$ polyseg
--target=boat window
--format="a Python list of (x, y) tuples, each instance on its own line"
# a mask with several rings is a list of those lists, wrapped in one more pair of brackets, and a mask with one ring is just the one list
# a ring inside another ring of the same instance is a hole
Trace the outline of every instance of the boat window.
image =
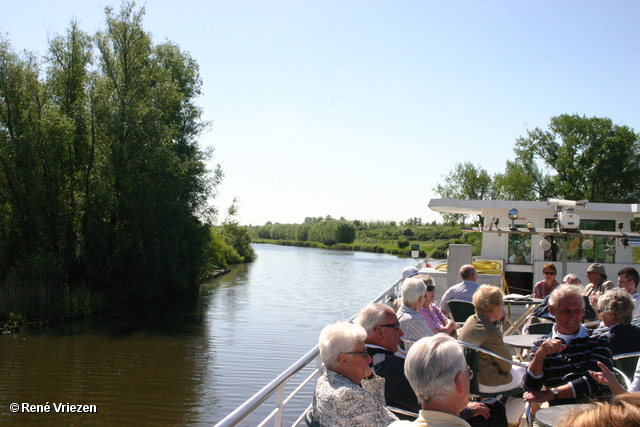
[[(604, 237), (589, 237), (567, 236), (567, 256), (567, 261), (571, 262), (600, 263), (615, 263), (615, 239)], [(580, 230), (592, 230), (614, 232), (616, 224), (615, 220), (580, 220)], [(544, 261), (561, 261), (562, 257), (562, 237), (554, 236), (548, 236), (547, 239), (551, 244), (550, 250), (544, 252)], [(554, 228), (556, 223), (552, 217), (545, 219), (545, 228)]]
[[(531, 264), (531, 235), (526, 234), (509, 234), (508, 245), (508, 264)], [(521, 228), (526, 228), (526, 225), (522, 224), (515, 224), (516, 227)]]

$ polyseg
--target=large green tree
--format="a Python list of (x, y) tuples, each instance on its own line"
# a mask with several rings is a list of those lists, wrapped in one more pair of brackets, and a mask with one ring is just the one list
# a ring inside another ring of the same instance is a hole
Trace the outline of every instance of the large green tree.
[[(636, 203), (640, 200), (640, 138), (630, 127), (614, 125), (610, 119), (565, 114), (552, 118), (548, 130), (535, 129), (527, 132), (527, 136), (517, 138), (514, 150), (517, 159), (506, 162), (505, 171), (492, 176), (484, 169), (469, 162), (457, 163), (454, 169), (444, 179), (444, 183), (436, 185), (435, 192), (441, 197), (468, 200), (498, 199), (503, 200), (546, 200), (554, 197), (572, 200), (587, 200), (591, 202)], [(462, 216), (445, 214), (445, 220), (463, 220)]]
[[(527, 132), (527, 136), (518, 138), (514, 150), (525, 171), (531, 175), (538, 184), (536, 190), (541, 198), (558, 197), (574, 200), (586, 199), (592, 202), (609, 202), (613, 203), (636, 202), (640, 199), (640, 148), (638, 136), (632, 129), (626, 126), (614, 125), (610, 119), (565, 114), (552, 118), (547, 132), (538, 128)], [(539, 161), (549, 173), (545, 174), (540, 173), (536, 166)]]
[(142, 27), (144, 8), (137, 10), (134, 3), (124, 3), (118, 12), (106, 7), (106, 28), (92, 37), (72, 23), (66, 34), (53, 37), (43, 63), (33, 54), (16, 55), (7, 40), (0, 38), (0, 301), (15, 300), (17, 290), (27, 290), (25, 298), (34, 300), (52, 295), (70, 295), (61, 304), (67, 308), (75, 290), (80, 288), (114, 299), (154, 297), (189, 291), (203, 275), (211, 254), (211, 230), (205, 221), (216, 214), (208, 204), (223, 176), (219, 167), (210, 172), (205, 165), (211, 153), (200, 148), (197, 140), (206, 123), (201, 120), (201, 109), (195, 104), (201, 85), (197, 63), (176, 45), (168, 42), (156, 45)]

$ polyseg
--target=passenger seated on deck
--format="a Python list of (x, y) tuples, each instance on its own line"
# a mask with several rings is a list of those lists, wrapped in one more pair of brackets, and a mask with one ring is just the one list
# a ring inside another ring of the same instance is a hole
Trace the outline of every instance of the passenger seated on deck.
[[(504, 343), (500, 325), (504, 316), (503, 305), (503, 294), (499, 287), (485, 284), (480, 286), (473, 296), (473, 303), (476, 314), (468, 318), (463, 326), (458, 332), (458, 339), (493, 352), (508, 359), (512, 357), (510, 352)], [(493, 393), (511, 390), (522, 387), (522, 380), (526, 369), (495, 358), (484, 353), (479, 353), (478, 358), (477, 374), (479, 391)], [(517, 423), (524, 411), (524, 403), (522, 398), (509, 397), (506, 404), (508, 423)]]
[(440, 305), (441, 309), (450, 314), (450, 310), (448, 306), (448, 301), (454, 299), (462, 300), (471, 302), (473, 295), (480, 285), (476, 283), (477, 277), (477, 270), (472, 265), (468, 264), (462, 266), (459, 271), (460, 276), (463, 280), (462, 282), (452, 286), (445, 292), (441, 300)]
[(626, 290), (621, 288), (617, 288), (606, 292), (599, 297), (598, 304), (600, 308), (600, 314), (602, 322), (608, 329), (605, 333), (609, 338), (611, 351), (614, 356), (620, 354), (640, 351), (640, 327), (631, 324), (633, 311), (635, 306), (632, 298)]
[[(555, 317), (550, 312), (550, 307), (549, 303), (551, 294), (548, 294), (536, 308), (532, 314), (527, 318), (522, 329), (526, 332), (529, 325), (537, 323), (555, 323)], [(594, 309), (591, 305), (588, 296), (583, 296), (585, 311), (583, 321), (592, 321), (597, 319), (597, 315)], [(578, 277), (578, 283), (572, 283), (571, 285), (579, 289), (580, 282)]]
[(425, 274), (420, 274), (413, 277), (423, 280), (426, 286), (426, 298), (422, 308), (417, 312), (423, 317), (427, 324), (435, 334), (442, 332), (455, 337), (456, 336), (457, 324), (453, 320), (448, 318), (446, 314), (435, 304), (436, 286), (434, 279), (430, 276)]
[(325, 326), (320, 335), (319, 344), (320, 357), (326, 368), (325, 373), (318, 379), (313, 399), (313, 415), (318, 424), (324, 427), (353, 427), (366, 426), (385, 427), (398, 418), (386, 408), (384, 397), (384, 378), (373, 375), (369, 365), (371, 359), (367, 352), (364, 341), (367, 335), (362, 326), (344, 322)]
[[(420, 405), (404, 373), (405, 358), (397, 353), (399, 340), (403, 333), (399, 328), (398, 319), (392, 308), (384, 304), (373, 303), (366, 306), (359, 312), (354, 322), (362, 326), (368, 334), (365, 343), (372, 360), (371, 366), (375, 374), (385, 378), (385, 397), (387, 405), (415, 412), (420, 411)], [(466, 421), (473, 427), (507, 427), (507, 422), (504, 405), (498, 399), (488, 399), (482, 402), (470, 402), (459, 416)]]
[(585, 329), (581, 323), (584, 312), (584, 301), (578, 287), (571, 285), (561, 285), (550, 295), (550, 313), (556, 317), (556, 322), (551, 333), (535, 341), (530, 354), (530, 363), (524, 378), (525, 400), (534, 403), (547, 402), (551, 405), (571, 403), (577, 403), (610, 393), (609, 388), (601, 385), (590, 376), (588, 371), (598, 371), (597, 362), (602, 362), (610, 369), (613, 364), (608, 338), (604, 335), (594, 334), (592, 330)]
[(435, 426), (452, 426), (469, 427), (469, 424), (458, 416), (465, 407), (469, 399), (470, 379), (474, 373), (469, 368), (466, 362), (462, 348), (451, 336), (441, 333), (435, 336), (423, 338), (414, 344), (408, 352), (405, 364), (405, 374), (421, 405), (419, 416), (414, 422), (408, 421), (398, 421), (393, 423), (390, 427)]
[(405, 337), (412, 341), (416, 341), (425, 336), (434, 336), (433, 332), (426, 322), (418, 312), (423, 307), (426, 297), (426, 285), (421, 279), (413, 278), (405, 279), (402, 285), (402, 293), (403, 305), (399, 308), (397, 313), (400, 325)]

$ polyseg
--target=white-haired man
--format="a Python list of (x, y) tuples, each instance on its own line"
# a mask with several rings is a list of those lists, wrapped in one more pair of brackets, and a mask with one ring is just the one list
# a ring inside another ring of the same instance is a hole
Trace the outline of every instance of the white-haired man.
[(396, 421), (389, 427), (431, 426), (464, 427), (471, 426), (457, 415), (465, 408), (469, 398), (470, 379), (473, 375), (466, 362), (462, 348), (455, 339), (445, 333), (440, 333), (432, 337), (423, 338), (414, 344), (408, 352), (405, 364), (405, 374), (421, 405), (419, 416), (415, 421)]
[(607, 336), (596, 334), (584, 328), (581, 323), (585, 312), (585, 301), (577, 286), (565, 284), (555, 289), (550, 295), (549, 308), (556, 321), (551, 334), (538, 339), (532, 347), (530, 356), (531, 362), (524, 377), (525, 401), (540, 403), (547, 402), (552, 405), (582, 402), (609, 393), (609, 388), (601, 386), (589, 375), (589, 371), (599, 371), (598, 362), (602, 362), (611, 370), (613, 362), (611, 356), (610, 343)]

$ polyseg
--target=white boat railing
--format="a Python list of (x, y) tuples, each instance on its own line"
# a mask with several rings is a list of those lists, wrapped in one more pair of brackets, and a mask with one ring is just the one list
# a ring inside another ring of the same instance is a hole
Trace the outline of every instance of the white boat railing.
[[(299, 392), (308, 387), (315, 387), (313, 380), (320, 376), (321, 368), (321, 363), (318, 357), (319, 353), (318, 346), (315, 347), (278, 376), (240, 406), (215, 425), (215, 427), (229, 427), (236, 426), (249, 415), (259, 408), (271, 397), (275, 395), (275, 405), (269, 414), (259, 423), (257, 427), (262, 427), (273, 421), (273, 427), (282, 427), (283, 416), (287, 405)], [(285, 386), (289, 385), (300, 372), (315, 360), (316, 362), (316, 369), (301, 381), (289, 395), (285, 396)], [(394, 301), (402, 280), (399, 280), (371, 302), (389, 304)], [(307, 409), (293, 422), (292, 427), (296, 427), (303, 422)], [(348, 321), (355, 319), (354, 314)]]

